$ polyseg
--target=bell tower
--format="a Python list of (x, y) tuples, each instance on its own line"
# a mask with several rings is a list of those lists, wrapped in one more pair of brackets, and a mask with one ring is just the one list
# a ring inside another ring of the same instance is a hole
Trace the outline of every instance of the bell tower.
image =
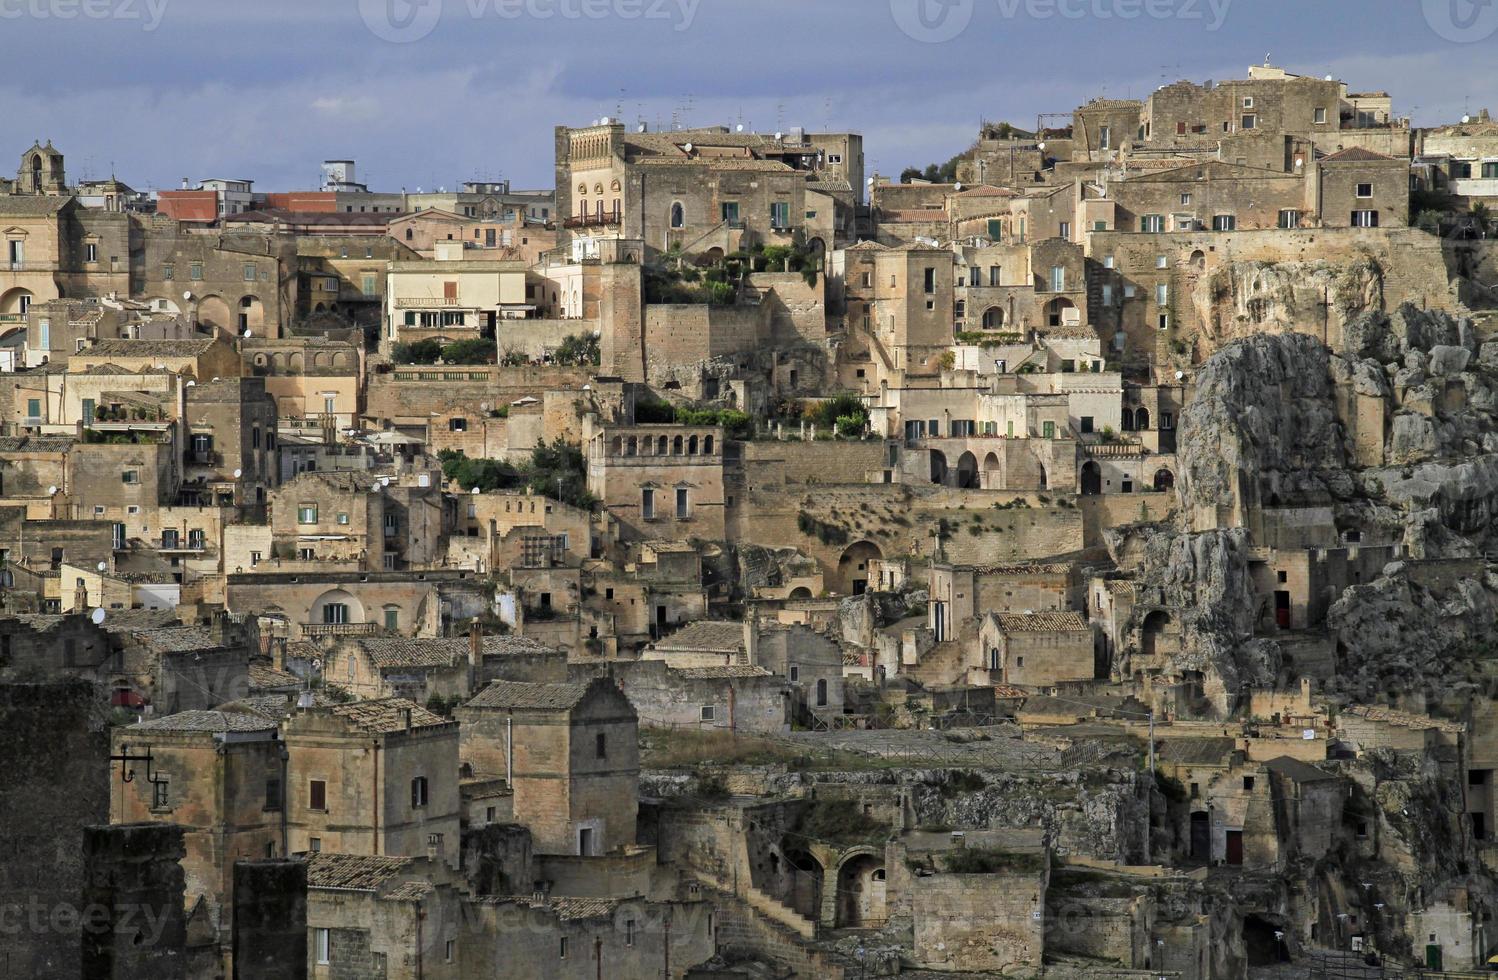
[(17, 177), (16, 188), (18, 193), (37, 195), (59, 195), (67, 193), (67, 187), (63, 154), (54, 148), (49, 140), (45, 145), (37, 143), (23, 155)]

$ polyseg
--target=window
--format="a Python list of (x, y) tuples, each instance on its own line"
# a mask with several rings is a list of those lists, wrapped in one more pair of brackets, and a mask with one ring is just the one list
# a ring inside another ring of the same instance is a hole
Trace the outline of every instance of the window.
[(795, 682), (799, 681), (799, 665), (791, 665), (789, 668), (789, 678), (791, 682)]
[(790, 228), (789, 213), (789, 204), (785, 202), (773, 202), (770, 207), (771, 227), (778, 230), (784, 230)]
[(1192, 202), (1192, 193), (1182, 193), (1180, 196), (1180, 204), (1183, 206), (1189, 206)]
[(85, 260), (88, 264), (97, 262), (97, 244), (90, 243), (85, 246)]
[(1163, 306), (1168, 304), (1169, 300), (1169, 288), (1168, 284), (1161, 283), (1156, 285), (1155, 292), (1155, 301), (1157, 305)]
[(932, 267), (926, 267), (923, 273), (923, 289), (926, 294), (934, 294), (936, 290), (936, 269)]
[(1054, 439), (1056, 430), (1055, 421), (1044, 421), (1042, 428), (1043, 439)]
[(362, 275), (362, 293), (366, 296), (374, 296), (377, 291), (377, 279), (376, 274), (366, 273)]
[(1111, 127), (1104, 126), (1099, 129), (1099, 148), (1103, 150), (1107, 150), (1111, 148)]
[(188, 545), (189, 549), (202, 551), (205, 546), (205, 532), (200, 529), (191, 529), (188, 533)]
[(1242, 787), (1244, 791), (1250, 791), (1254, 790), (1256, 781), (1254, 776), (1244, 776), (1242, 779)]
[(655, 517), (655, 509), (654, 490), (650, 488), (643, 488), (641, 498), (641, 506), (642, 518), (646, 520), (653, 520)]
[(740, 219), (740, 207), (738, 202), (722, 202), (720, 210), (722, 220), (731, 224), (736, 224)]
[(152, 809), (169, 809), (169, 783), (165, 776), (159, 774), (152, 782)]
[(1050, 287), (1052, 292), (1064, 292), (1066, 288), (1066, 271), (1064, 267), (1057, 266), (1051, 269), (1050, 280)]
[(598, 733), (595, 737), (595, 755), (597, 759), (607, 759), (606, 733)]
[(350, 515), (347, 513), (338, 513), (336, 519), (338, 524), (341, 525), (346, 526), (350, 524)]
[(40, 420), (41, 416), (41, 399), (31, 398), (27, 400), (27, 419), (34, 422)]
[(450, 432), (464, 432), (468, 431), (468, 420), (465, 418), (454, 418), (449, 421)]
[(1060, 222), (1058, 234), (1062, 239), (1070, 239), (1071, 235), (1071, 226), (1069, 222)]
[(315, 560), (315, 549), (307, 547), (298, 549), (297, 556), (299, 560), (306, 561), (310, 561)]
[(122, 482), (126, 484), (135, 485), (139, 485), (139, 474), (137, 470), (125, 470), (122, 474)]
[(417, 776), (411, 782), (411, 808), (416, 809), (427, 807), (428, 802), (428, 782), (425, 776)]
[(1094, 417), (1088, 416), (1080, 417), (1080, 431), (1085, 434), (1091, 434), (1094, 430)]
[(1356, 185), (1356, 196), (1359, 198), (1373, 198), (1373, 185), (1370, 183), (1360, 183)]
[(1294, 209), (1284, 209), (1279, 212), (1278, 227), (1281, 229), (1295, 229), (1300, 227), (1301, 219), (1301, 211)]
[(281, 796), (281, 784), (279, 778), (272, 777), (265, 780), (264, 786), (265, 810), (280, 810), (282, 805)]
[(342, 603), (326, 603), (323, 607), (323, 624), (328, 625), (345, 625), (350, 623), (349, 605)]
[(1170, 413), (1163, 413), (1161, 419), (1160, 429), (1168, 431), (1173, 429), (1173, 415)]
[(1236, 216), (1228, 214), (1214, 215), (1213, 222), (1213, 231), (1236, 231)]
[(1324, 107), (1316, 107), (1314, 110), (1314, 124), (1325, 124), (1327, 121), (1327, 109)]
[(1165, 219), (1164, 215), (1158, 214), (1148, 214), (1140, 216), (1140, 229), (1141, 233), (1163, 233), (1165, 230)]
[(700, 721), (711, 722), (715, 720), (716, 709), (714, 705), (704, 705), (700, 707), (699, 714)]
[(671, 205), (670, 220), (670, 227), (674, 229), (679, 229), (684, 227), (684, 207), (680, 202), (676, 202)]
[(327, 811), (326, 794), (326, 782), (322, 780), (310, 780), (309, 785), (309, 809), (323, 812)]
[(559, 943), (559, 958), (564, 960), (567, 958), (568, 948), (568, 940), (565, 936), (560, 938)]
[(1250, 96), (1245, 96), (1242, 100), (1242, 107), (1245, 109), (1249, 109), (1254, 108), (1255, 104), (1254, 97)]
[(678, 520), (685, 520), (689, 518), (689, 490), (686, 488), (678, 488), (676, 491), (676, 516)]
[(315, 525), (318, 520), (318, 509), (316, 505), (304, 505), (298, 507), (298, 524), (303, 525)]
[(163, 267), (163, 279), (166, 281), (172, 281), (175, 277), (174, 264), (165, 264)]
[(321, 852), (322, 848), (322, 841), (320, 837), (309, 837), (309, 850), (315, 853)]
[(388, 608), (384, 610), (384, 626), (387, 631), (396, 632), (399, 628), (399, 610), (395, 608)]
[(828, 705), (828, 684), (827, 679), (823, 678), (816, 681), (816, 706), (820, 707), (824, 707)]
[(1375, 210), (1358, 210), (1351, 213), (1351, 226), (1362, 228), (1375, 228), (1379, 227), (1379, 212)]
[(330, 963), (330, 930), (326, 928), (317, 928), (314, 930), (316, 963), (320, 965), (326, 965)]
[(987, 237), (993, 241), (998, 241), (1002, 240), (1002, 221), (999, 219), (989, 219), (987, 222)]

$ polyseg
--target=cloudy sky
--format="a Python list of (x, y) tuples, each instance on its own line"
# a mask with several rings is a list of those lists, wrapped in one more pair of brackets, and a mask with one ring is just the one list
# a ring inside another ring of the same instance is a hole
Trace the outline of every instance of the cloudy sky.
[(266, 191), (315, 187), (320, 160), (351, 157), (374, 190), (452, 187), (464, 179), (509, 177), (520, 187), (551, 183), (552, 127), (615, 116), (656, 126), (726, 124), (767, 132), (792, 126), (862, 131), (871, 167), (886, 173), (948, 157), (966, 146), (985, 117), (1033, 128), (1038, 112), (1064, 113), (1092, 96), (1142, 97), (1165, 80), (1239, 77), (1266, 56), (1295, 72), (1342, 77), (1356, 90), (1388, 89), (1398, 111), (1428, 125), (1498, 104), (1498, 0), (0, 0), (0, 113), (7, 121), (0, 159), (17, 159), (33, 138), (51, 139), (66, 153), (71, 177), (116, 174), (138, 188), (171, 188), (185, 177), (248, 177)]

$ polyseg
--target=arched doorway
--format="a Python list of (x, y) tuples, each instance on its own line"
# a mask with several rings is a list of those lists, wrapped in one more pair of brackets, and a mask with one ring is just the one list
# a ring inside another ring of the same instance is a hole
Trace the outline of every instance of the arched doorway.
[(982, 319), (982, 328), (985, 330), (1001, 330), (1004, 324), (1004, 312), (1001, 307), (993, 306), (984, 311)]
[(356, 597), (344, 590), (336, 589), (322, 594), (312, 605), (308, 622), (316, 625), (339, 626), (366, 622), (362, 605)]
[(1159, 652), (1161, 647), (1160, 638), (1172, 623), (1170, 615), (1162, 610), (1155, 610), (1148, 614), (1143, 623), (1141, 635), (1141, 648), (1144, 655), (1148, 657), (1155, 657)]
[(978, 465), (976, 456), (970, 451), (963, 453), (959, 459), (957, 471), (957, 486), (961, 489), (979, 489)]
[(837, 928), (865, 929), (882, 927), (888, 920), (887, 906), (886, 877), (882, 855), (864, 853), (852, 856), (845, 860), (838, 870), (835, 924)]
[(816, 922), (820, 920), (824, 869), (819, 861), (805, 850), (791, 849), (784, 852), (791, 880), (788, 898), (790, 907), (806, 919)]
[(1134, 411), (1126, 407), (1122, 410), (1121, 419), (1121, 424), (1122, 430), (1126, 432), (1135, 431), (1136, 422)]
[(1048, 476), (1044, 465), (1038, 465), (1038, 489), (1043, 490), (1048, 489)]
[(223, 298), (215, 295), (205, 297), (198, 302), (198, 323), (203, 327), (211, 331), (228, 333), (234, 328), (230, 308)]
[(30, 290), (22, 288), (15, 288), (0, 294), (0, 315), (26, 315), (34, 298)]
[(948, 472), (948, 465), (945, 455), (937, 450), (931, 450), (930, 455), (930, 479), (933, 484), (945, 484)]
[(804, 601), (812, 599), (813, 595), (810, 589), (805, 587), (796, 587), (789, 595), (789, 600), (794, 601)]
[(883, 559), (882, 550), (875, 544), (868, 541), (862, 541), (848, 547), (840, 558), (837, 573), (836, 590), (845, 595), (863, 595), (869, 590), (870, 574), (870, 563)]
[(262, 334), (262, 329), (264, 325), (264, 307), (259, 298), (254, 296), (243, 296), (239, 302), (238, 319), (239, 334), (243, 335), (247, 330), (258, 336)]
[(1198, 249), (1193, 252), (1189, 260), (1192, 270), (1197, 273), (1203, 272), (1205, 268), (1205, 253)]
[(1047, 325), (1051, 327), (1060, 327), (1075, 321), (1076, 304), (1067, 297), (1058, 297), (1046, 303), (1045, 312)]
[(1153, 482), (1154, 488), (1156, 492), (1168, 492), (1174, 489), (1175, 481), (1173, 473), (1167, 469), (1161, 469), (1155, 474)]
[(1095, 461), (1087, 461), (1082, 468), (1080, 480), (1081, 493), (1085, 496), (1096, 496), (1102, 494), (1102, 475), (1100, 466)]
[(1002, 489), (1003, 479), (1002, 467), (998, 456), (991, 452), (986, 455), (983, 464), (982, 485), (985, 490)]
[(1151, 418), (1149, 412), (1146, 408), (1140, 407), (1135, 414), (1135, 426), (1138, 431), (1149, 431)]

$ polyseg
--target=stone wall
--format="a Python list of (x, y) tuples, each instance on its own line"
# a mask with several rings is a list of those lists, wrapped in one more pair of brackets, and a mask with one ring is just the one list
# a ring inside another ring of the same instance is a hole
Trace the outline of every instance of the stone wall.
[(82, 929), (81, 976), (106, 980), (186, 980), (184, 878), (180, 860), (184, 854), (182, 828), (164, 823), (85, 827), (81, 840), (86, 876), (82, 890), (82, 909), (89, 911), (89, 927)]
[(295, 980), (306, 977), (308, 960), (307, 895), (307, 865), (301, 860), (269, 860), (265, 861), (239, 861), (234, 864), (235, 917), (234, 922), (234, 962), (236, 978), (273, 977)]

